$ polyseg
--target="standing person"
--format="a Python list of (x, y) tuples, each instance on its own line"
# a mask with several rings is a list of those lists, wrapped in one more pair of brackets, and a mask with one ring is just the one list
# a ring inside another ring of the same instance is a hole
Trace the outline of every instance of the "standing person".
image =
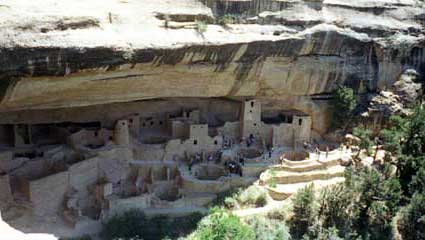
[(317, 157), (318, 155), (318, 160), (320, 160), (320, 151), (319, 146), (320, 145), (316, 144), (315, 150)]
[(329, 152), (329, 146), (326, 146), (326, 153), (325, 160), (327, 160)]
[(244, 158), (242, 154), (240, 154), (239, 157), (239, 161), (242, 166), (244, 166)]

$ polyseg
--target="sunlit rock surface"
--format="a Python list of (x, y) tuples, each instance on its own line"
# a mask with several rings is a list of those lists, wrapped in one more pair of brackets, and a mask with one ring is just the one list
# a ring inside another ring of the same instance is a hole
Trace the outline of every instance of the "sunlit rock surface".
[[(269, 101), (279, 102), (310, 114), (314, 119), (323, 119), (329, 94), (336, 86), (344, 84), (353, 87), (361, 93), (388, 89), (406, 68), (414, 69), (423, 77), (425, 70), (424, 6), (417, 0), (361, 0), (353, 1), (331, 0), (231, 0), (181, 0), (177, 1), (161, 0), (106, 0), (102, 1), (84, 0), (3, 0), (0, 6), (0, 107), (1, 112), (30, 109), (62, 108), (167, 97), (255, 97)], [(195, 19), (199, 19), (208, 24), (201, 32)], [(219, 24), (230, 17), (232, 21)], [(316, 125), (324, 122), (314, 121)]]

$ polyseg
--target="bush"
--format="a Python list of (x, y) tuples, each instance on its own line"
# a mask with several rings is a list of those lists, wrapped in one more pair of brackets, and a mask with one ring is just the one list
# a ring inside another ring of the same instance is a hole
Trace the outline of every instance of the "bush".
[(244, 191), (237, 197), (237, 201), (238, 201), (240, 206), (241, 206), (248, 207), (246, 206), (262, 207), (266, 205), (267, 203), (267, 194), (266, 190), (258, 186), (253, 185), (249, 187)]
[(308, 229), (313, 223), (317, 215), (317, 210), (315, 200), (314, 185), (310, 184), (297, 192), (292, 200), (293, 206), (293, 216), (291, 220), (291, 235), (295, 237), (295, 239), (300, 239), (306, 232), (307, 234)]
[(87, 235), (84, 235), (80, 237), (68, 238), (62, 238), (59, 240), (92, 240), (91, 236)]
[(218, 19), (218, 24), (225, 27), (229, 24), (233, 24), (235, 21), (234, 17), (230, 15), (227, 15), (227, 14), (223, 16)]
[(252, 229), (241, 221), (238, 217), (227, 211), (223, 209), (217, 208), (213, 208), (208, 216), (201, 220), (197, 230), (195, 231), (189, 239), (204, 240), (255, 240), (255, 235)]
[(425, 239), (425, 195), (420, 193), (415, 193), (412, 197), (410, 202), (405, 208), (401, 210), (400, 217), (399, 226), (400, 232), (404, 240), (408, 240)]
[(278, 208), (276, 208), (272, 210), (267, 213), (267, 217), (270, 219), (278, 220), (282, 221), (286, 221), (288, 214), (290, 211), (290, 209), (288, 205), (285, 205)]
[(205, 21), (197, 20), (195, 21), (196, 27), (196, 31), (201, 34), (205, 33), (207, 30), (208, 25), (207, 25)]
[(146, 227), (146, 219), (145, 215), (141, 212), (136, 210), (132, 210), (124, 213), (122, 215), (118, 215), (114, 216), (105, 222), (103, 226), (102, 237), (107, 240), (121, 239), (140, 238), (142, 237), (144, 228)]
[(139, 239), (148, 240), (164, 239), (165, 238), (174, 239), (180, 236), (187, 234), (197, 227), (197, 223), (202, 219), (203, 215), (199, 213), (194, 213), (190, 215), (182, 217), (172, 218), (165, 216), (157, 216), (147, 219), (143, 213), (137, 210), (133, 210), (124, 213), (124, 214), (115, 216), (104, 223), (102, 234), (103, 238), (108, 240), (123, 239), (130, 239), (135, 240)]
[(264, 217), (251, 217), (246, 220), (247, 224), (252, 228), (255, 234), (255, 240), (287, 240), (291, 239), (290, 233), (288, 228), (283, 221), (280, 221), (272, 219), (268, 219)]
[(348, 123), (352, 123), (353, 116), (353, 112), (357, 104), (357, 101), (353, 89), (346, 87), (342, 86), (337, 89), (333, 92), (333, 98), (331, 103), (333, 108), (332, 119), (332, 126), (335, 128), (341, 127), (346, 128)]

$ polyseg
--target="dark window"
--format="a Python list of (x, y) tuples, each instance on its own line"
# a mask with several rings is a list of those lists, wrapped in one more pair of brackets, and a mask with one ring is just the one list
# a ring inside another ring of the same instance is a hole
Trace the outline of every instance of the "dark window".
[(132, 123), (133, 123), (133, 119), (129, 119), (129, 122)]
[(152, 120), (150, 123), (151, 126), (155, 124), (154, 123)]
[(216, 141), (215, 139), (214, 144), (217, 145), (218, 143), (217, 139)]
[(198, 142), (196, 141), (198, 140), (194, 140), (193, 144), (196, 145), (197, 145)]
[(254, 105), (254, 101), (251, 102), (251, 106), (253, 109)]
[(159, 125), (163, 125), (163, 121), (159, 121)]
[(257, 126), (257, 124), (255, 123), (252, 125)]
[(298, 121), (300, 126), (302, 125), (302, 119), (298, 119), (300, 120)]
[(288, 123), (292, 123), (293, 121), (293, 116), (287, 116), (287, 119)]
[(98, 137), (98, 132), (96, 130), (94, 133), (95, 138), (96, 137)]
[(142, 126), (145, 127), (146, 125), (147, 124), (143, 123)]
[(125, 122), (122, 122), (123, 127), (125, 124)]
[(252, 110), (248, 111), (251, 113), (252, 113)]
[(109, 140), (111, 140), (112, 142), (113, 139), (111, 135), (109, 138)]

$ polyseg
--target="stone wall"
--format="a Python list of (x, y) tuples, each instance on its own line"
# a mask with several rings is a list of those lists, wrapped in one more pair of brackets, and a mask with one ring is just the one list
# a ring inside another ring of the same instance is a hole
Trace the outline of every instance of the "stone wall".
[(240, 122), (225, 122), (224, 126), (216, 128), (219, 135), (229, 137), (235, 139), (239, 139), (240, 137)]
[(59, 173), (37, 180), (32, 181), (29, 183), (30, 195), (30, 200), (33, 206), (34, 214), (38, 216), (43, 216), (43, 217), (55, 214), (59, 212), (63, 208), (64, 204), (64, 197), (69, 185), (69, 171)]
[(136, 209), (138, 209), (142, 210), (151, 206), (151, 196), (149, 195), (140, 195), (142, 196), (138, 196), (124, 199), (111, 199), (109, 202), (109, 211), (108, 216), (112, 216), (116, 214), (121, 214), (124, 212)]
[(9, 204), (13, 201), (13, 198), (11, 190), (10, 181), (9, 175), (0, 175), (0, 210), (3, 210), (7, 208)]

